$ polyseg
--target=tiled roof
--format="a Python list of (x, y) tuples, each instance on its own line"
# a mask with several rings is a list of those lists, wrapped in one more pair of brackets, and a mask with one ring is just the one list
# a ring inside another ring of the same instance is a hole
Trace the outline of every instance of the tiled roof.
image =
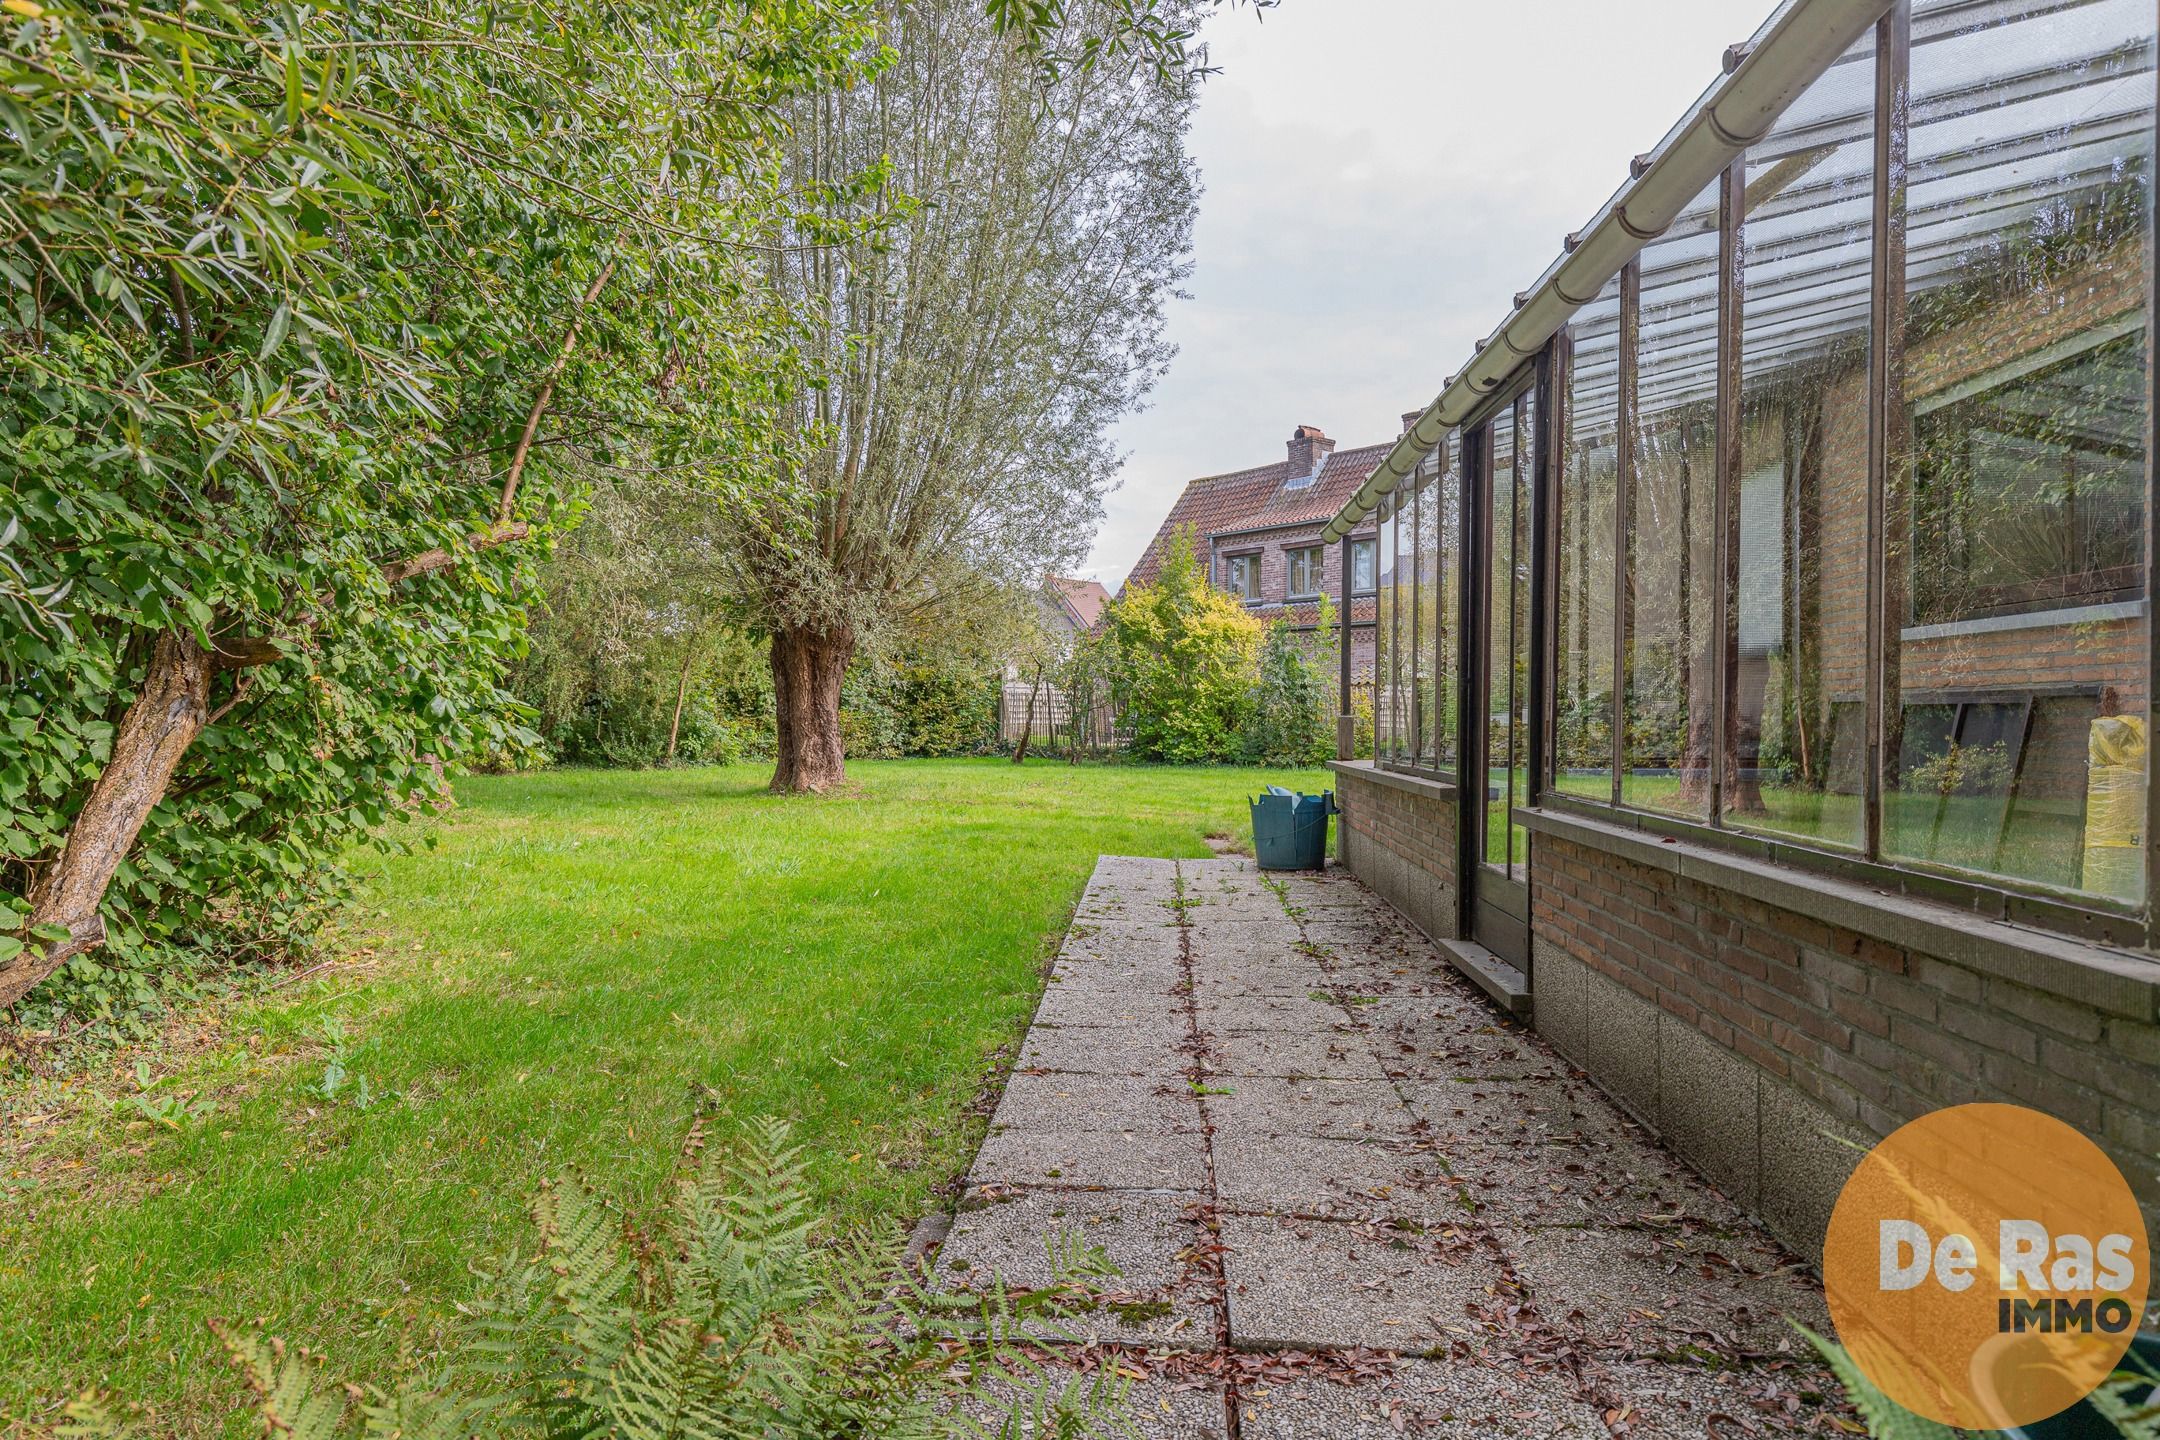
[(1191, 525), (1203, 549), (1208, 536), (1262, 528), (1323, 523), (1334, 516), (1365, 481), (1391, 447), (1385, 444), (1331, 452), (1313, 484), (1286, 490), (1288, 460), (1226, 474), (1199, 478), (1188, 483), (1124, 584), (1149, 583), (1155, 578), (1171, 534), (1179, 527)]
[(1053, 576), (1048, 580), (1051, 587), (1063, 601), (1077, 623), (1084, 629), (1092, 629), (1112, 597), (1100, 582), (1090, 579), (1075, 579)]

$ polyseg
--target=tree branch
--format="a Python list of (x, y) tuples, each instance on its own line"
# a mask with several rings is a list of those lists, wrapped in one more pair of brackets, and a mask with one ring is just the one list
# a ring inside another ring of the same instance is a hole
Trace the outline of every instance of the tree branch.
[(539, 424), (551, 400), (560, 374), (574, 350), (586, 311), (596, 300), (612, 276), (617, 262), (611, 259), (604, 265), (579, 303), (560, 349), (546, 372), (540, 389), (535, 398), (506, 476), (497, 512), (498, 528), (509, 523), (518, 487), (531, 452)]

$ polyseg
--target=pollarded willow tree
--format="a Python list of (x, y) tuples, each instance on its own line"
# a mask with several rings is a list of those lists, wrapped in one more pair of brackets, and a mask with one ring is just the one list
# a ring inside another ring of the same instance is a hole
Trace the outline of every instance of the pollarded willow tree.
[[(1198, 182), (1184, 146), (1197, 76), (1090, 45), (1130, 20), (1117, 5), (1058, 6), (1059, 30), (1025, 46), (987, 14), (980, 0), (894, 0), (879, 31), (893, 58), (868, 86), (823, 91), (797, 108), (790, 158), (797, 189), (833, 196), (824, 218), (864, 237), (839, 247), (784, 246), (775, 253), (776, 282), (809, 313), (821, 382), (784, 410), (782, 428), (809, 441), (803, 462), (782, 467), (755, 502), (731, 506), (725, 522), (735, 590), (768, 633), (777, 700), (777, 790), (823, 791), (843, 779), (839, 689), (851, 656), (893, 629), (992, 605), (1024, 605), (1045, 572), (1076, 560), (1092, 534), (1116, 463), (1105, 441), (1111, 423), (1137, 405), (1168, 361), (1162, 310), (1186, 271)], [(889, 157), (888, 185), (866, 202), (840, 187)], [(1042, 54), (1098, 56), (1097, 63), (1042, 67)]]
[(163, 9), (129, 0), (8, 0), (0, 69), (0, 522), (12, 524), (0, 632), (0, 1009), (72, 958), (140, 973), (168, 942), (290, 935), (342, 845), (440, 794), (444, 764), (519, 739), (501, 670), (521, 642), (531, 556), (576, 509), (580, 466), (630, 447), (642, 461), (710, 466), (714, 453), (785, 449), (773, 417), (803, 374), (765, 248), (790, 203), (784, 112), (803, 95), (850, 83), (872, 64), (871, 0), (550, 0), (323, 0), (303, 8), (203, 0)]

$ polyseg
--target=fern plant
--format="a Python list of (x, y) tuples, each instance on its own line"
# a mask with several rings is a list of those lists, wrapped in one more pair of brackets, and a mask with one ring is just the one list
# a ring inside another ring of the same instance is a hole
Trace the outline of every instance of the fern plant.
[[(573, 1176), (544, 1186), (534, 1206), (535, 1253), (495, 1267), (451, 1360), (385, 1391), (337, 1384), (317, 1357), (258, 1333), (218, 1328), (268, 1433), (286, 1440), (699, 1440), (1056, 1440), (1134, 1434), (1124, 1417), (1125, 1381), (1114, 1373), (1081, 1376), (1042, 1364), (1041, 1339), (1068, 1339), (1063, 1318), (1095, 1305), (1111, 1268), (1100, 1252), (1067, 1238), (1050, 1241), (1053, 1281), (1040, 1289), (953, 1295), (936, 1292), (900, 1264), (899, 1234), (890, 1226), (819, 1243), (800, 1154), (780, 1122), (756, 1123), (732, 1150), (710, 1154), (680, 1185), (661, 1223), (641, 1229)], [(70, 1407), (61, 1435), (87, 1440), (127, 1435), (129, 1425), (106, 1397), (86, 1396)]]
[[(1953, 1428), (1912, 1413), (1877, 1387), (1853, 1360), (1844, 1346), (1803, 1326), (1798, 1326), (1839, 1380), (1873, 1440), (1979, 1440), (1975, 1432)], [(2122, 1440), (2160, 1440), (2160, 1368), (2133, 1347), (2115, 1372), (2083, 1400), (2096, 1416), (2113, 1427)]]

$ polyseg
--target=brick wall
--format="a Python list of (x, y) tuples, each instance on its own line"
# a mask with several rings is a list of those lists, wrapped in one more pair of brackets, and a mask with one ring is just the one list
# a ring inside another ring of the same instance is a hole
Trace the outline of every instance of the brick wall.
[(1337, 766), (1336, 794), (1342, 812), (1337, 828), (1339, 860), (1429, 935), (1450, 938), (1458, 933), (1455, 875), (1456, 809), (1452, 788)]
[[(1817, 1142), (1820, 1134), (1865, 1143), (1938, 1106), (1997, 1100), (2039, 1108), (2079, 1128), (2111, 1152), (2153, 1218), (2160, 1219), (2160, 1037), (2149, 986), (2123, 1002), (2066, 998), (1651, 866), (1541, 833), (1533, 842), (1531, 883), (1539, 1027), (1643, 1119), (1809, 1254), (1817, 1252), (1829, 1205), (1858, 1151)], [(1772, 1098), (1756, 1107), (1754, 1137), (1734, 1135), (1730, 1114), (1751, 1085)], [(1776, 1132), (1779, 1113), (1803, 1128)]]
[[(1227, 557), (1257, 553), (1261, 560), (1261, 605), (1281, 606), (1288, 598), (1288, 551), (1319, 545), (1323, 552), (1322, 594), (1340, 606), (1343, 548), (1341, 543), (1319, 544), (1324, 521), (1317, 521), (1309, 526), (1242, 536), (1209, 537), (1212, 559), (1211, 575), (1217, 585), (1227, 585)], [(1355, 540), (1371, 540), (1377, 535), (1375, 527), (1354, 533)]]

